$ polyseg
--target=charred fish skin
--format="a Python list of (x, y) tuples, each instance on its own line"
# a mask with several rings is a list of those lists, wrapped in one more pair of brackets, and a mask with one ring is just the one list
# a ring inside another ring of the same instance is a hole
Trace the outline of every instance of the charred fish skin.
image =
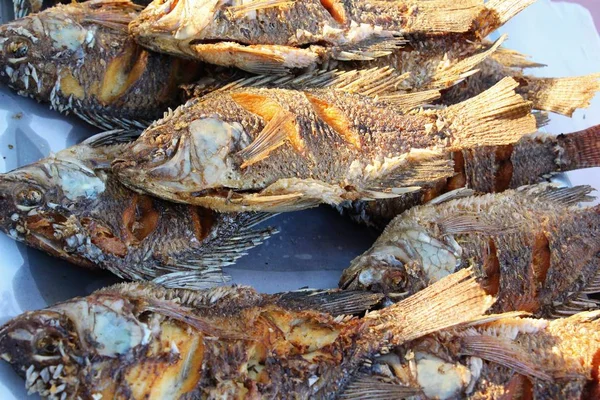
[(345, 200), (393, 197), (454, 174), (450, 161), (444, 155), (444, 149), (462, 149), (487, 144), (510, 144), (535, 130), (535, 121), (530, 112), (530, 105), (512, 91), (517, 82), (507, 79), (482, 95), (455, 106), (440, 110), (417, 110), (406, 113), (384, 96), (378, 98), (332, 89), (298, 90), (249, 88), (217, 93), (190, 101), (148, 128), (129, 150), (113, 165), (113, 169), (124, 184), (166, 199), (209, 207), (221, 211), (286, 211), (306, 208), (321, 203), (338, 204)]
[(455, 175), (414, 193), (410, 193), (394, 199), (385, 199), (367, 202), (363, 201), (353, 202), (338, 207), (343, 214), (348, 216), (358, 223), (364, 224), (376, 230), (382, 231), (392, 219), (411, 208), (432, 201), (444, 194), (463, 188), (468, 188), (480, 193), (495, 193), (541, 182), (558, 173), (580, 169), (596, 167), (600, 165), (600, 126), (594, 126), (585, 130), (556, 136), (549, 134), (538, 133), (524, 137), (514, 145), (481, 147), (454, 152), (452, 156), (454, 163)]
[(202, 288), (224, 283), (228, 280), (221, 268), (233, 263), (249, 249), (260, 244), (277, 231), (273, 228), (252, 228), (272, 215), (251, 213), (239, 214), (220, 214), (199, 207), (174, 204), (133, 192), (118, 182), (108, 168), (112, 159), (124, 150), (125, 145), (94, 147), (87, 144), (80, 144), (30, 165), (0, 175), (0, 187), (2, 210), (0, 217), (0, 229), (13, 238), (67, 261), (93, 269), (106, 269), (127, 280), (157, 280), (168, 286), (185, 284), (191, 287)]
[(191, 58), (218, 65), (233, 66), (255, 73), (284, 73), (290, 69), (311, 68), (330, 59), (346, 61), (359, 60), (370, 60), (390, 54), (402, 43), (401, 33), (421, 33), (433, 36), (452, 33), (461, 33), (477, 37), (484, 37), (535, 1), (500, 0), (486, 3), (476, 0), (460, 3), (444, 0), (432, 2), (417, 1), (379, 2), (358, 0), (340, 1), (292, 1), (272, 0), (253, 2), (208, 0), (187, 2), (167, 1), (153, 1), (130, 25), (130, 32), (139, 43), (153, 50)]
[(442, 332), (410, 342), (393, 350), (388, 354), (375, 359), (370, 370), (364, 372), (375, 377), (388, 379), (388, 386), (400, 385), (421, 390), (421, 399), (449, 399), (462, 398), (475, 400), (504, 398), (519, 394), (525, 398), (540, 399), (590, 399), (598, 397), (600, 385), (597, 373), (597, 356), (600, 344), (598, 311), (579, 313), (570, 317), (553, 320), (519, 318), (506, 314), (497, 315), (492, 321)]
[[(48, 398), (66, 392), (65, 398), (112, 398), (124, 395), (131, 399), (242, 397), (266, 398), (337, 398), (360, 365), (382, 347), (396, 345), (479, 317), (494, 301), (464, 272), (445, 280), (411, 302), (401, 302), (363, 317), (334, 316), (308, 308), (289, 307), (280, 295), (260, 295), (248, 287), (222, 287), (204, 291), (166, 289), (145, 283), (121, 284), (38, 311), (26, 313), (10, 321), (0, 329), (0, 354), (26, 381), (27, 388)], [(453, 296), (451, 300), (444, 298), (441, 291)]]
[(95, 0), (87, 2), (58, 6), (0, 26), (0, 81), (17, 91), (21, 95), (33, 98), (40, 102), (49, 103), (51, 108), (63, 113), (72, 113), (92, 124), (104, 129), (123, 128), (144, 128), (153, 120), (162, 116), (166, 109), (180, 104), (181, 93), (177, 85), (197, 76), (196, 67), (186, 72), (189, 63), (144, 50), (127, 36), (127, 22), (137, 15), (139, 8), (131, 2), (123, 0)]
[(578, 311), (597, 308), (597, 301), (587, 298), (587, 293), (598, 292), (598, 258), (600, 227), (598, 210), (575, 207), (578, 202), (589, 200), (590, 187), (557, 188), (545, 184), (499, 193), (453, 200), (437, 205), (418, 206), (396, 217), (369, 250), (351, 262), (351, 266), (342, 273), (340, 288), (377, 290), (414, 293), (443, 276), (465, 267), (472, 267), (488, 291), (499, 297), (491, 312), (526, 311), (542, 316), (566, 315)]

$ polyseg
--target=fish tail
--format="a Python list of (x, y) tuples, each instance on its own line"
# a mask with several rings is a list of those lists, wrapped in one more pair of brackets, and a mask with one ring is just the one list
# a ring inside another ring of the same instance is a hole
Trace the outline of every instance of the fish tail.
[(530, 76), (526, 76), (521, 79), (521, 85), (517, 92), (526, 95), (529, 100), (533, 102), (533, 107), (536, 109), (554, 112), (571, 117), (576, 109), (585, 108), (589, 107), (592, 99), (600, 89), (600, 73), (576, 77), (558, 78), (539, 78)]
[(596, 167), (600, 166), (600, 124), (584, 130), (568, 134), (562, 134), (557, 137), (557, 144), (559, 151), (558, 162), (564, 171), (586, 168)]
[(516, 142), (523, 136), (537, 131), (536, 119), (531, 112), (532, 104), (515, 93), (515, 88), (519, 85), (513, 78), (504, 78), (491, 88), (477, 96), (448, 108), (441, 112), (442, 117), (451, 122), (450, 127), (455, 139), (452, 147), (456, 150), (476, 146), (493, 146), (511, 144)]
[(537, 1), (538, 0), (490, 0), (485, 3), (485, 9), (481, 14), (477, 22), (477, 32), (480, 37), (485, 37), (503, 25), (522, 11)]
[(398, 345), (410, 340), (444, 329), (468, 322), (481, 316), (491, 307), (495, 300), (492, 296), (488, 295), (473, 277), (471, 269), (463, 269), (437, 282), (404, 300), (381, 311), (368, 314), (365, 318), (373, 318), (379, 322), (371, 328), (380, 335), (382, 341), (386, 341), (392, 345)]

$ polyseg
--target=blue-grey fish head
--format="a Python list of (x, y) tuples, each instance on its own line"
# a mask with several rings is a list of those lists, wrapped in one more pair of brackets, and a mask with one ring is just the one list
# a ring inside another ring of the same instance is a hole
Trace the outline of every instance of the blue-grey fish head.
[(111, 370), (110, 365), (123, 362), (123, 358), (131, 357), (139, 349), (144, 348), (151, 338), (151, 332), (147, 324), (141, 322), (131, 302), (118, 296), (94, 294), (85, 298), (77, 298), (42, 310), (25, 313), (13, 319), (0, 328), (0, 358), (9, 363), (17, 373), (25, 378), (26, 388), (32, 393), (38, 393), (45, 398), (71, 399), (82, 398), (91, 398), (95, 391), (95, 386), (109, 381), (110, 377), (106, 376)]
[(77, 160), (62, 159), (56, 155), (32, 164), (0, 175), (0, 229), (13, 238), (54, 255), (80, 264), (87, 265), (86, 261), (78, 258), (76, 250), (87, 242), (82, 217), (84, 213), (105, 189), (104, 180)]

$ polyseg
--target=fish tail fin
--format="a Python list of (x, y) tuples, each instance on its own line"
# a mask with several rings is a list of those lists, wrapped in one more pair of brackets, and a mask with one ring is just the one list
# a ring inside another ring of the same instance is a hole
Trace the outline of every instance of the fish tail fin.
[(478, 28), (477, 32), (481, 37), (485, 37), (502, 26), (522, 11), (537, 1), (538, 0), (490, 0), (485, 3), (485, 8), (477, 22)]
[(380, 335), (382, 341), (386, 341), (391, 345), (398, 345), (422, 336), (444, 329), (450, 328), (468, 322), (483, 315), (491, 306), (494, 302), (494, 298), (486, 293), (473, 277), (471, 269), (463, 269), (435, 283), (410, 297), (380, 311), (368, 314), (365, 318), (374, 319), (378, 322), (371, 329)]
[(527, 68), (537, 68), (546, 67), (547, 65), (530, 60), (531, 57), (514, 50), (506, 48), (500, 48), (490, 56), (490, 57), (497, 62), (508, 68), (518, 68), (522, 69)]
[(475, 146), (493, 146), (511, 144), (516, 142), (523, 136), (537, 131), (536, 118), (531, 112), (531, 102), (525, 100), (519, 95), (515, 93), (515, 89), (519, 84), (513, 79), (509, 77), (503, 79), (491, 88), (477, 96), (455, 105), (449, 107), (441, 113), (444, 118), (451, 122), (450, 128), (455, 138), (452, 148), (459, 149)]
[[(480, 14), (485, 12), (487, 8), (482, 5), (483, 1), (479, 0), (465, 0), (461, 1), (449, 0), (433, 0), (429, 1), (413, 1), (414, 9), (410, 9), (411, 14), (407, 16), (407, 31), (412, 32), (435, 33), (466, 33), (473, 29), (474, 23), (481, 18)], [(400, 6), (404, 7), (403, 11), (406, 12), (406, 2), (387, 2), (391, 8)]]
[(595, 167), (600, 166), (600, 124), (581, 131), (559, 135), (557, 139), (559, 149), (559, 162), (561, 163), (563, 170), (571, 170)]
[(521, 84), (519, 91), (527, 95), (527, 98), (533, 102), (533, 107), (537, 109), (553, 112), (571, 117), (576, 109), (580, 109), (589, 107), (591, 101), (597, 92), (600, 91), (600, 73), (576, 77), (556, 78), (540, 78), (528, 76), (524, 77), (525, 84)]
[(585, 185), (570, 187), (558, 187), (551, 183), (540, 183), (542, 184), (524, 186), (516, 189), (528, 196), (546, 201), (558, 203), (567, 206), (574, 206), (582, 202), (590, 202), (595, 200), (595, 196), (590, 196), (590, 193), (594, 190), (591, 186)]

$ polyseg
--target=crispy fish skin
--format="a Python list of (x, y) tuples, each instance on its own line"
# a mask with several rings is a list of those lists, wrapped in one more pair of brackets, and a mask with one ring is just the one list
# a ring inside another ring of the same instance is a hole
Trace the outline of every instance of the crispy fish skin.
[(273, 214), (244, 213), (240, 214), (220, 214), (199, 207), (175, 204), (133, 192), (118, 182), (108, 168), (112, 160), (123, 151), (125, 146), (120, 144), (96, 147), (80, 144), (30, 165), (0, 175), (0, 229), (13, 238), (75, 264), (93, 269), (106, 269), (122, 278), (132, 280), (157, 280), (166, 286), (208, 287), (228, 281), (220, 267), (232, 264), (249, 249), (258, 245), (276, 231), (272, 228), (251, 229), (255, 225)]
[(221, 211), (281, 211), (302, 209), (321, 203), (338, 204), (344, 200), (396, 197), (399, 193), (417, 190), (420, 186), (454, 174), (450, 161), (443, 155), (444, 151), (488, 144), (510, 144), (535, 130), (535, 119), (530, 112), (530, 105), (512, 91), (517, 82), (507, 79), (482, 95), (455, 106), (439, 110), (417, 110), (407, 113), (397, 108), (392, 101), (330, 89), (313, 90), (259, 89), (252, 88), (221, 92), (190, 101), (148, 128), (129, 150), (113, 165), (113, 169), (124, 184), (166, 199), (209, 207)]
[(578, 208), (577, 202), (589, 200), (590, 187), (558, 188), (545, 184), (498, 193), (453, 200), (437, 205), (428, 205), (415, 207), (396, 217), (388, 226), (370, 249), (352, 261), (351, 266), (343, 272), (339, 287), (350, 289), (366, 289), (414, 293), (440, 278), (462, 268), (472, 267), (488, 291), (498, 297), (492, 312), (527, 311), (541, 316), (568, 315), (574, 311), (597, 308), (597, 302), (587, 298), (586, 293), (599, 292), (598, 273), (600, 242), (600, 217), (597, 208)]
[[(541, 399), (596, 399), (600, 393), (600, 381), (598, 377), (598, 352), (600, 348), (600, 334), (599, 311), (579, 313), (570, 317), (553, 320), (514, 317), (509, 314), (496, 315), (492, 321), (444, 331), (407, 343), (395, 349), (389, 354), (375, 359), (372, 368), (365, 372), (373, 378), (386, 379), (388, 389), (399, 385), (420, 390), (419, 399), (512, 399), (516, 398)], [(348, 400), (362, 398), (359, 396), (344, 396)], [(356, 393), (366, 395), (368, 390)]]
[(91, 124), (107, 129), (122, 127), (133, 127), (144, 128), (153, 120), (161, 117), (166, 109), (180, 104), (181, 92), (178, 85), (196, 77), (198, 73), (195, 66), (189, 71), (190, 63), (147, 51), (136, 44), (127, 34), (127, 23), (137, 14), (139, 7), (127, 0), (93, 0), (86, 2), (58, 6), (0, 26), (0, 81), (14, 89), (21, 95), (31, 97), (41, 102), (49, 102), (52, 108), (64, 113), (73, 113)]
[(600, 166), (600, 126), (595, 126), (585, 130), (556, 136), (548, 134), (537, 133), (523, 138), (513, 145), (480, 147), (458, 151), (451, 154), (454, 162), (455, 175), (413, 193), (409, 193), (394, 199), (385, 199), (374, 201), (359, 201), (346, 204), (338, 207), (342, 213), (357, 221), (381, 232), (394, 217), (415, 206), (424, 204), (452, 191), (463, 188), (468, 188), (480, 193), (494, 193), (540, 182), (556, 173)]
[(233, 66), (255, 73), (282, 73), (289, 69), (311, 67), (332, 59), (345, 61), (370, 60), (390, 54), (404, 42), (397, 36), (407, 33), (420, 33), (431, 36), (455, 33), (462, 33), (474, 39), (485, 36), (535, 1), (495, 0), (484, 4), (482, 0), (463, 1), (459, 4), (450, 0), (423, 1), (415, 0), (389, 2), (365, 0), (310, 0), (304, 1), (266, 0), (262, 1), (170, 0), (165, 2), (157, 0), (151, 3), (130, 25), (130, 31), (139, 43), (153, 50), (187, 57), (218, 65)]
[(229, 288), (221, 287), (206, 291), (175, 290), (142, 283), (119, 285), (39, 311), (26, 313), (12, 320), (0, 329), (0, 354), (26, 381), (26, 388), (47, 398), (65, 392), (68, 399), (125, 397), (133, 399), (241, 398), (313, 398), (336, 399), (362, 363), (384, 346), (395, 345), (480, 317), (493, 301), (467, 273), (463, 272), (446, 279), (417, 296), (359, 318), (333, 315), (294, 303), (291, 307), (282, 295), (261, 295), (249, 288), (239, 287)]

